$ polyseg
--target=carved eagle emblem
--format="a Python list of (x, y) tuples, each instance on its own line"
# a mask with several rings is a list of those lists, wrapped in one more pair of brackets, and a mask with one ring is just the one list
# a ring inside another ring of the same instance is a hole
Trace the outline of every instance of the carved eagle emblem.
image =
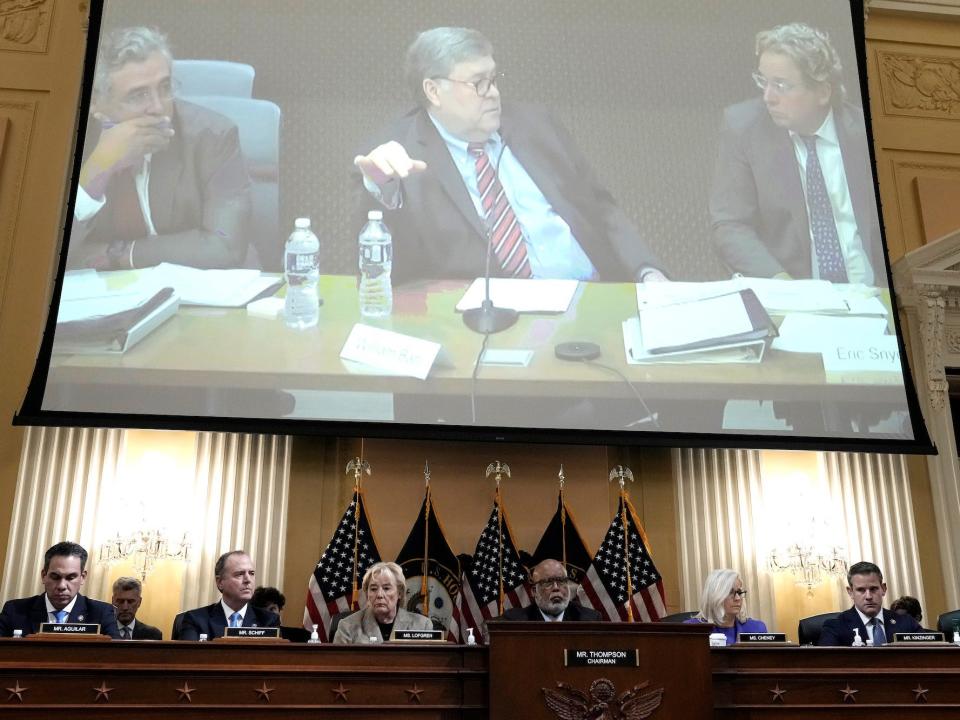
[(650, 717), (661, 704), (664, 688), (645, 690), (649, 685), (649, 681), (637, 685), (617, 697), (615, 684), (607, 679), (601, 678), (592, 682), (587, 693), (558, 681), (556, 689), (542, 688), (546, 705), (561, 720), (639, 720)]

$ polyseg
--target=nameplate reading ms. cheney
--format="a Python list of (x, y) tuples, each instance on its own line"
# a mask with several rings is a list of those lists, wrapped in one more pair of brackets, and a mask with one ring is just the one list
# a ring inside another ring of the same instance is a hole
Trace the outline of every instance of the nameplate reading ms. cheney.
[(41, 623), (40, 632), (46, 634), (70, 635), (75, 634), (87, 634), (96, 635), (100, 633), (100, 625), (95, 623)]
[(603, 666), (624, 667), (639, 667), (639, 651), (635, 649), (564, 649), (564, 664), (568, 667)]
[(226, 627), (224, 637), (247, 638), (270, 638), (274, 639), (279, 638), (279, 628), (243, 627)]

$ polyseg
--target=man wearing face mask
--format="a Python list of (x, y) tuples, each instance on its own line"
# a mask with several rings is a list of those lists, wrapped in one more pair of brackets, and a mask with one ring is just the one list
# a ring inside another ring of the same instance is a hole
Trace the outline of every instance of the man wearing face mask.
[(241, 152), (237, 127), (221, 115), (175, 97), (171, 52), (165, 36), (153, 29), (136, 27), (111, 31), (101, 39), (75, 206), (68, 260), (70, 267), (92, 267), (102, 270), (130, 269), (168, 262), (204, 268), (228, 268), (243, 265), (249, 243), (243, 231), (251, 210), (250, 183)]
[(563, 564), (556, 560), (546, 558), (531, 570), (531, 579), (534, 590), (534, 604), (521, 608), (509, 608), (501, 619), (510, 620), (543, 621), (551, 622), (590, 621), (598, 621), (602, 619), (600, 613), (572, 601), (575, 586), (569, 579)]

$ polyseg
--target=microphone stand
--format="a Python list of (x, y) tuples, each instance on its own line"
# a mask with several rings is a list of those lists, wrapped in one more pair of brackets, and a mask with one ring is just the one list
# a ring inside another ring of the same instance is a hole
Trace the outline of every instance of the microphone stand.
[[(487, 248), (486, 252), (484, 281), (485, 295), (480, 307), (465, 310), (462, 315), (464, 324), (473, 331), (486, 335), (500, 332), (513, 326), (518, 321), (518, 314), (514, 309), (496, 307), (490, 297), (490, 292), (492, 244), (492, 232), (490, 212), (486, 212), (483, 219)], [(501, 134), (502, 143), (494, 169), (494, 178), (499, 184), (499, 165), (506, 146), (506, 142)]]

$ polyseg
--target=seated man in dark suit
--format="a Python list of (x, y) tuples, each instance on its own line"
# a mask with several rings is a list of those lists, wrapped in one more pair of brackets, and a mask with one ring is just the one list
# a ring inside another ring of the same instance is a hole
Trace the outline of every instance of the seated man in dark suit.
[(7, 601), (0, 612), (0, 637), (12, 637), (14, 629), (22, 630), (24, 636), (38, 632), (42, 623), (99, 623), (101, 634), (116, 638), (120, 638), (113, 607), (107, 603), (91, 599), (79, 594), (87, 576), (86, 565), (88, 554), (82, 546), (71, 542), (62, 542), (54, 545), (45, 552), (41, 578), (45, 593), (37, 596)]
[(242, 266), (249, 245), (243, 229), (251, 210), (250, 182), (241, 152), (237, 127), (223, 116), (174, 97), (171, 53), (164, 35), (145, 27), (118, 29), (101, 38), (91, 104), (92, 115), (87, 125), (68, 256), (69, 266), (107, 270), (143, 267), (168, 262), (205, 268), (225, 268)]
[(491, 269), (496, 277), (644, 281), (665, 280), (661, 264), (635, 227), (601, 183), (565, 128), (545, 110), (520, 104), (501, 106), (498, 73), (491, 43), (477, 31), (464, 28), (439, 27), (420, 33), (407, 52), (407, 79), (418, 105), (380, 139), (380, 144), (354, 159), (362, 218), (356, 218), (358, 232), (369, 210), (382, 210), (394, 242), (393, 273), (396, 283), (423, 278), (473, 278), (484, 275), (488, 246), (492, 246)]
[(750, 276), (784, 278), (816, 278), (844, 283), (887, 284), (863, 110), (846, 101), (840, 58), (824, 32), (796, 22), (758, 33), (756, 40), (758, 68), (753, 77), (763, 96), (726, 108), (710, 204), (713, 240), (721, 257), (732, 271)]
[(114, 582), (112, 590), (112, 604), (115, 609), (121, 639), (128, 640), (162, 640), (162, 632), (157, 628), (136, 619), (136, 615), (142, 603), (142, 584), (138, 579), (131, 577), (120, 577)]
[(183, 616), (179, 640), (199, 640), (202, 633), (209, 639), (223, 637), (226, 627), (280, 627), (279, 615), (251, 605), (255, 584), (255, 566), (249, 555), (241, 550), (234, 550), (220, 556), (215, 565), (214, 572), (216, 585), (222, 596), (220, 600), (208, 606), (188, 611)]
[(870, 640), (875, 647), (892, 641), (894, 632), (923, 632), (921, 627), (910, 615), (899, 615), (883, 609), (882, 602), (887, 589), (878, 565), (868, 562), (859, 562), (849, 567), (847, 592), (855, 605), (834, 619), (827, 620), (824, 624), (817, 644), (823, 646), (852, 646), (856, 633), (865, 644)]
[(572, 601), (574, 591), (574, 584), (568, 577), (563, 564), (556, 560), (546, 558), (531, 570), (531, 580), (534, 591), (534, 603), (524, 608), (511, 608), (504, 613), (501, 619), (557, 622), (564, 621), (601, 621), (601, 615), (596, 611)]

